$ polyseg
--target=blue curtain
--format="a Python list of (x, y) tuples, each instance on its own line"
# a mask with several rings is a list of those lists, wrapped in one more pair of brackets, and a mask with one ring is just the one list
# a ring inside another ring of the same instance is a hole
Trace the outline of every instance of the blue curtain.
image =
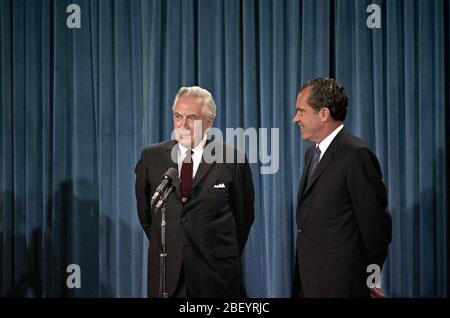
[[(297, 92), (303, 82), (315, 76), (333, 76), (346, 87), (350, 97), (350, 112), (345, 124), (350, 131), (366, 140), (378, 155), (389, 194), (389, 206), (393, 221), (393, 239), (383, 273), (382, 289), (390, 297), (444, 297), (448, 295), (448, 186), (449, 91), (449, 6), (446, 0), (282, 0), (110, 0), (39, 0), (0, 0), (0, 159), (0, 296), (51, 297), (146, 297), (147, 241), (138, 221), (134, 195), (134, 167), (144, 146), (170, 138), (172, 127), (170, 106), (180, 86), (200, 85), (211, 91), (219, 105), (215, 126), (225, 132), (226, 128), (279, 128), (279, 170), (274, 174), (261, 174), (261, 162), (252, 165), (256, 194), (256, 217), (243, 259), (247, 292), (250, 297), (290, 297), (294, 255), (296, 195), (305, 151), (309, 144), (302, 141), (292, 121)], [(74, 2), (81, 7), (81, 29), (68, 29), (66, 8)], [(81, 289), (67, 289), (68, 264), (79, 264), (81, 271)], [(374, 3), (381, 8), (381, 28), (368, 29), (366, 7)]]

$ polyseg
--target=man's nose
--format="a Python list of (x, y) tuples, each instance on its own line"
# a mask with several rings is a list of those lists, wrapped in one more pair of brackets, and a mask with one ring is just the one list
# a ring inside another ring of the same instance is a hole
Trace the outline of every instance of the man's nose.
[(189, 128), (188, 121), (188, 119), (187, 118), (183, 118), (182, 122), (181, 124), (183, 128)]

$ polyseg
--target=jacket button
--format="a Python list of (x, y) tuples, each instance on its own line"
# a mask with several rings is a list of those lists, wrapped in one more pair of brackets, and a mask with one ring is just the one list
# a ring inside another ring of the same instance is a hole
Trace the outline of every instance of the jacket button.
[(297, 232), (300, 233), (304, 232), (303, 231), (303, 228), (299, 227), (301, 228), (298, 228)]
[(183, 243), (182, 242), (178, 242), (177, 245), (181, 247), (183, 246)]
[(181, 224), (182, 223), (186, 223), (186, 219), (184, 217), (180, 219)]

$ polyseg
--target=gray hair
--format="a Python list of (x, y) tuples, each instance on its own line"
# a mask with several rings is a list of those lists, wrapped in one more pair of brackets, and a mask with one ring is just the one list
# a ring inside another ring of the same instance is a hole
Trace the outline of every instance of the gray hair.
[(208, 117), (215, 117), (216, 113), (216, 109), (217, 107), (214, 100), (212, 95), (209, 91), (198, 86), (192, 86), (190, 87), (182, 87), (178, 92), (173, 103), (172, 110), (174, 110), (177, 102), (178, 98), (183, 96), (188, 97), (198, 97), (203, 98), (203, 106), (202, 113)]

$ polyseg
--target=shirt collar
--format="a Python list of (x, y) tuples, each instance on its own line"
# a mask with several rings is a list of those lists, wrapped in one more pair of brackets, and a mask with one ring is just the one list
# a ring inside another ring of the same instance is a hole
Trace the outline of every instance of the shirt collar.
[(207, 134), (205, 134), (205, 135), (201, 141), (197, 146), (192, 149), (188, 149), (188, 148), (179, 143), (179, 147), (180, 155), (182, 155), (182, 156), (189, 150), (193, 151), (195, 155), (195, 153), (197, 153), (202, 152), (205, 146), (207, 139)]
[(325, 152), (332, 142), (338, 133), (343, 129), (344, 125), (342, 124), (339, 126), (323, 140), (317, 145), (316, 143), (316, 148), (317, 146), (320, 148), (321, 154), (321, 158)]

